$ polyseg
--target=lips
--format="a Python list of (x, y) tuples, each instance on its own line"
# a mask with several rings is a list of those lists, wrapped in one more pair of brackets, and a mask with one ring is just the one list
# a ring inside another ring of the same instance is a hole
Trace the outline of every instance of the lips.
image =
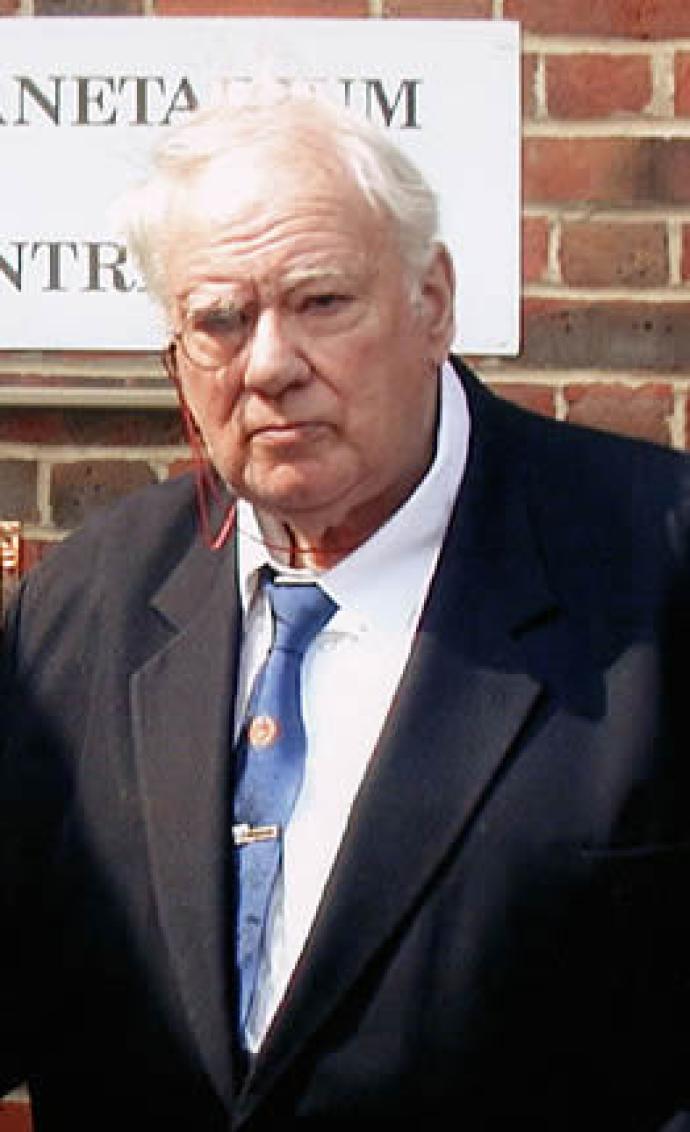
[(275, 444), (302, 442), (314, 439), (328, 427), (321, 422), (315, 421), (297, 421), (291, 422), (269, 423), (249, 430), (249, 442), (277, 443)]

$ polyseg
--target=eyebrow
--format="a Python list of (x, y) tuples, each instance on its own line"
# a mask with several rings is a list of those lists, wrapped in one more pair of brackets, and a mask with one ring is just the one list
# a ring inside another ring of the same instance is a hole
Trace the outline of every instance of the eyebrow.
[(329, 266), (324, 267), (298, 268), (287, 272), (280, 280), (281, 289), (291, 290), (313, 282), (343, 282), (350, 281), (357, 273), (355, 269), (340, 268)]
[[(318, 282), (325, 285), (340, 285), (351, 284), (356, 277), (362, 274), (362, 265), (357, 263), (347, 267), (340, 267), (327, 264), (320, 266), (296, 266), (277, 278), (278, 294), (294, 291), (303, 286)], [(232, 306), (236, 299), (241, 303), (248, 292), (254, 294), (255, 288), (252, 280), (232, 279), (220, 279), (216, 281), (217, 291), (210, 284), (200, 292), (192, 291), (183, 298), (184, 311), (189, 314), (211, 310), (217, 305), (225, 302)]]

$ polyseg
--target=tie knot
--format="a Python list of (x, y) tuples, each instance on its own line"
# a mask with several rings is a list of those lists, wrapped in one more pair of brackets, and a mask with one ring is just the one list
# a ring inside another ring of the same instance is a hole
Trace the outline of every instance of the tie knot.
[(336, 603), (315, 583), (297, 583), (271, 580), (266, 582), (264, 587), (273, 612), (275, 627), (275, 638), (273, 648), (302, 655), (316, 636), (327, 623), (336, 611)]

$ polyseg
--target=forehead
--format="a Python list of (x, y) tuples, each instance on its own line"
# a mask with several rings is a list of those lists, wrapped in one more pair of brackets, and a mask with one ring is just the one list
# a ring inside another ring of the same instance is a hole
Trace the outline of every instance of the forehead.
[(349, 174), (331, 162), (318, 163), (314, 155), (299, 155), (287, 161), (269, 153), (258, 160), (247, 155), (236, 160), (218, 160), (174, 196), (170, 216), (170, 249), (166, 257), (171, 294), (179, 296), (212, 279), (276, 277), (286, 273), (350, 272), (363, 270), (393, 246), (392, 224), (386, 215), (372, 206)]

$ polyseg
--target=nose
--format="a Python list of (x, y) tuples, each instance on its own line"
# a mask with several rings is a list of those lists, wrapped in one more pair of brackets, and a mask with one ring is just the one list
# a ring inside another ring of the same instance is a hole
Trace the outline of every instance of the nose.
[(268, 308), (259, 313), (253, 331), (246, 345), (246, 359), (243, 371), (243, 383), (246, 389), (275, 397), (291, 385), (305, 381), (308, 377), (309, 367), (290, 336), (283, 316), (276, 310)]

